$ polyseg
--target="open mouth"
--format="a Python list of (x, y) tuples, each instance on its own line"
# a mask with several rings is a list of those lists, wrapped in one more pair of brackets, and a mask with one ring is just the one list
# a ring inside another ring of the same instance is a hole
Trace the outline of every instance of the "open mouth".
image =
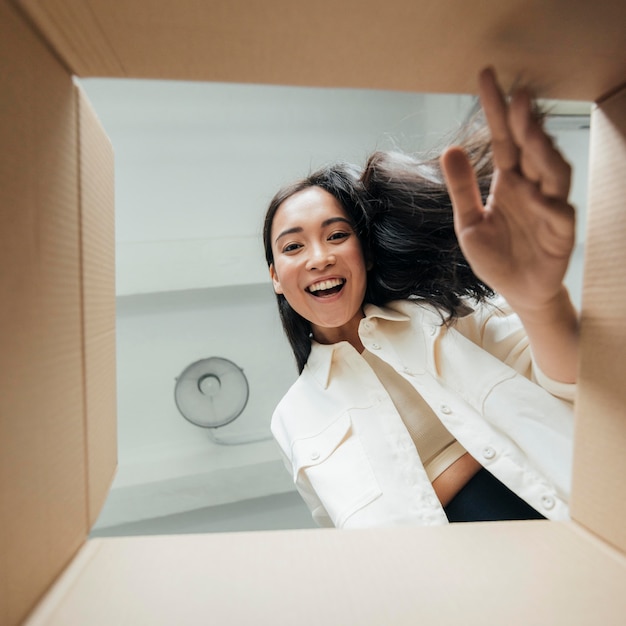
[(343, 279), (336, 278), (338, 279), (332, 279), (321, 281), (310, 286), (305, 290), (315, 297), (327, 297), (338, 293), (343, 287), (346, 281)]

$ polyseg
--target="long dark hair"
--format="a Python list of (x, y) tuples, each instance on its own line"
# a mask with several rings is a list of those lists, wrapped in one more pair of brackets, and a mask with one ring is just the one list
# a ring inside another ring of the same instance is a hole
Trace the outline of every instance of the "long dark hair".
[[(270, 202), (264, 221), (263, 236), (265, 255), (268, 267), (274, 262), (271, 241), (271, 230), (275, 214), (283, 202), (295, 194), (310, 187), (320, 187), (335, 197), (344, 209), (361, 244), (366, 263), (371, 257), (369, 252), (367, 226), (367, 213), (365, 203), (365, 192), (359, 178), (361, 171), (355, 166), (343, 162), (322, 168), (302, 179), (279, 190)], [(299, 372), (302, 372), (311, 351), (311, 323), (294, 311), (282, 294), (276, 294), (280, 318), (287, 337), (293, 350)]]
[[(414, 299), (432, 304), (442, 312), (442, 320), (453, 321), (463, 309), (463, 298), (470, 297), (479, 302), (494, 294), (492, 290), (475, 276), (461, 251), (455, 234), (451, 202), (443, 177), (438, 155), (420, 159), (402, 153), (377, 151), (370, 156), (364, 170), (348, 164), (340, 164), (324, 167), (305, 178), (279, 190), (271, 201), (265, 217), (263, 232), (266, 259), (268, 266), (274, 262), (271, 244), (271, 228), (276, 211), (285, 200), (308, 187), (318, 186), (330, 193), (339, 201), (351, 220), (362, 247), (365, 260), (369, 270), (364, 302), (381, 306), (396, 299)], [(464, 147), (477, 174), (482, 195), (485, 200), (491, 181), (492, 167), (489, 137), (485, 126), (473, 120), (464, 126), (451, 143)], [(302, 372), (311, 351), (311, 324), (293, 310), (283, 294), (276, 294), (281, 321), (297, 362), (298, 371)]]
[[(364, 169), (361, 180), (368, 194), (368, 208), (370, 247), (374, 264), (368, 275), (367, 302), (381, 306), (393, 300), (415, 298), (425, 300), (447, 314), (449, 320), (454, 319), (465, 306), (462, 299), (469, 297), (478, 302), (493, 295), (493, 291), (475, 275), (462, 253), (455, 233), (451, 201), (444, 179), (438, 155), (422, 160), (404, 153), (377, 151), (370, 156)], [(488, 193), (492, 175), (492, 163), (488, 138), (480, 125), (478, 130), (456, 140), (465, 148), (476, 174), (484, 202)]]

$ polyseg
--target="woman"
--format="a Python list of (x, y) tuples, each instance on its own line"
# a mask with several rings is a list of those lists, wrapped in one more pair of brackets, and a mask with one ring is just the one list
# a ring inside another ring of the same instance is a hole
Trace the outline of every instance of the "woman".
[[(300, 492), (320, 525), (346, 528), (406, 524), (444, 524), (450, 521), (550, 518), (567, 520), (572, 438), (572, 405), (577, 364), (578, 316), (562, 283), (574, 243), (574, 213), (567, 201), (571, 171), (536, 120), (528, 93), (518, 91), (507, 105), (490, 68), (480, 73), (480, 97), (491, 135), (491, 153), (449, 148), (439, 162), (418, 165), (407, 158), (376, 153), (361, 175), (350, 166), (329, 167), (278, 193), (269, 206), (264, 229), (266, 256), (283, 323), (301, 374), (279, 404), (272, 419), (272, 430)], [(442, 192), (441, 170), (449, 193)]]

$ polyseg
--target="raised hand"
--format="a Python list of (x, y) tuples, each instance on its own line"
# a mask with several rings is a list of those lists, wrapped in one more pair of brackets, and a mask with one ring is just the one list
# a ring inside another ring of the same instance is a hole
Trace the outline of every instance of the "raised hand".
[(570, 184), (570, 167), (534, 116), (531, 97), (525, 89), (516, 91), (508, 104), (497, 83), (494, 72), (487, 68), (480, 74), (479, 85), (481, 102), (492, 137), (494, 175), (489, 197), (483, 207), (473, 169), (461, 148), (449, 148), (442, 157), (442, 166), (453, 204), (456, 232), (462, 250), (477, 276), (505, 297), (514, 308), (542, 307), (560, 292), (575, 240), (575, 211), (567, 202)]
[(575, 241), (575, 213), (568, 201), (571, 168), (544, 131), (533, 112), (531, 96), (524, 90), (516, 91), (508, 103), (499, 87), (493, 69), (485, 69), (479, 76), (479, 93), (492, 138), (494, 174), (488, 199), (483, 207), (474, 171), (464, 151), (456, 146), (442, 154), (441, 163), (453, 206), (456, 233), (462, 250), (476, 275), (504, 297), (520, 317), (528, 334), (535, 361), (544, 373), (558, 381), (573, 382), (576, 378), (579, 334), (578, 317), (563, 282)]

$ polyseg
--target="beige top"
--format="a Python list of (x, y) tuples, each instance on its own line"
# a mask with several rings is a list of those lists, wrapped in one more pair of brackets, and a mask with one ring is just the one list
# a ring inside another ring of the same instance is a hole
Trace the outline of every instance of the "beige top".
[(433, 481), (466, 452), (462, 445), (453, 437), (429, 406), (411, 384), (395, 371), (392, 367), (369, 351), (365, 349), (363, 356), (388, 392), (413, 441), (430, 481)]

